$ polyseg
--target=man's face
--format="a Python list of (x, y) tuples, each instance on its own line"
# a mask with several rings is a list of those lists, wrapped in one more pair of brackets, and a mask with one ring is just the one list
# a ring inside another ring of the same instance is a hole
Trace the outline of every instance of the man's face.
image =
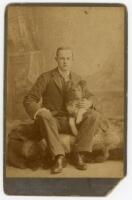
[(72, 52), (70, 49), (66, 49), (64, 50), (60, 50), (58, 53), (58, 57), (57, 55), (56, 60), (58, 64), (59, 69), (65, 72), (68, 71), (70, 71), (72, 66), (73, 57)]

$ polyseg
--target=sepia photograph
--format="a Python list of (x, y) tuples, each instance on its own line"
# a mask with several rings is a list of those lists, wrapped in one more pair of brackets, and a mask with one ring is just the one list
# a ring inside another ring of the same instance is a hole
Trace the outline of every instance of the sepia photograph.
[(126, 172), (126, 85), (126, 31), (125, 6), (92, 5), (86, 4), (74, 5), (64, 4), (60, 5), (32, 4), (11, 4), (6, 7), (5, 28), (5, 100), (4, 120), (5, 126), (4, 140), (5, 148), (5, 177), (10, 178), (118, 178), (120, 179), (124, 177)]

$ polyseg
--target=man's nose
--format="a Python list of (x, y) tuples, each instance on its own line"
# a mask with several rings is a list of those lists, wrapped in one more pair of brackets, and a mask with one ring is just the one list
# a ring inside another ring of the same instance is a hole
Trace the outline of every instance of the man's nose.
[(67, 62), (69, 60), (65, 58), (64, 61), (65, 62)]

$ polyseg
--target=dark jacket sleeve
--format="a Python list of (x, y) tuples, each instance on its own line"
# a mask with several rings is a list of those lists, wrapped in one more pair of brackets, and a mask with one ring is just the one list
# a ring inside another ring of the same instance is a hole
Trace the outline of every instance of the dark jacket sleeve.
[(33, 118), (34, 120), (34, 116), (36, 112), (40, 107), (41, 109), (41, 106), (40, 101), (45, 90), (47, 85), (48, 80), (48, 76), (45, 75), (45, 74), (41, 74), (43, 75), (40, 75), (36, 82), (33, 86), (29, 92), (24, 98), (23, 104), (27, 113), (28, 113), (32, 120)]

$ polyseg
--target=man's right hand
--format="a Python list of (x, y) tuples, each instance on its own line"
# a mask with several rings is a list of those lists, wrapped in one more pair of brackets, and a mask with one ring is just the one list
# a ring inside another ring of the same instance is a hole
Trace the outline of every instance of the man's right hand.
[(35, 114), (34, 119), (35, 119), (39, 116), (46, 119), (51, 119), (52, 115), (50, 111), (51, 110), (49, 110), (45, 108), (40, 108)]

